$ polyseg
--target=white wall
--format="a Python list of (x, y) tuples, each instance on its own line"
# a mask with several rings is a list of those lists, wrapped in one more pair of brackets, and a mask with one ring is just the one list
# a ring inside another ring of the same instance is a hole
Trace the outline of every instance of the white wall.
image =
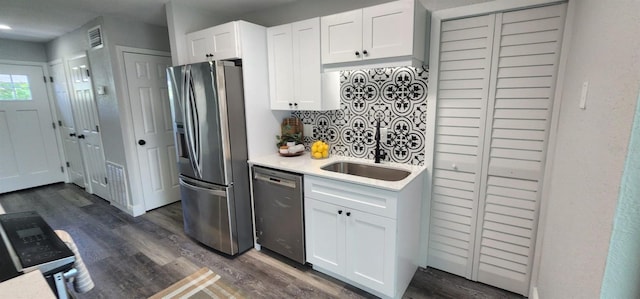
[[(570, 9), (574, 7), (575, 16), (570, 37), (570, 46), (560, 112), (556, 150), (552, 154), (553, 163), (549, 196), (545, 199), (547, 207), (542, 219), (542, 246), (537, 249), (540, 256), (540, 264), (536, 287), (541, 298), (599, 298), (620, 184), (640, 82), (640, 1), (628, 0), (610, 1), (588, 0), (571, 0)], [(586, 110), (578, 109), (583, 80), (590, 82)]]
[[(98, 105), (101, 125), (103, 129), (103, 140), (106, 160), (127, 166), (124, 145), (123, 130), (130, 129), (122, 127), (123, 105), (129, 105), (127, 98), (120, 95), (127, 92), (125, 82), (120, 82), (120, 67), (117, 63), (116, 54), (116, 46), (123, 46), (164, 51), (169, 51), (169, 40), (167, 28), (159, 26), (151, 25), (132, 20), (114, 17), (103, 16), (103, 28), (105, 43), (107, 51), (97, 51), (89, 51), (90, 62), (95, 69), (100, 64), (100, 72), (94, 74), (93, 81), (94, 86), (106, 86), (108, 92), (104, 95), (95, 94)], [(98, 54), (101, 58), (97, 59)]]
[(45, 47), (44, 43), (30, 42), (14, 40), (4, 39), (0, 39), (0, 60), (28, 61), (33, 62), (48, 62), (46, 54)]
[(187, 44), (185, 34), (191, 32), (221, 24), (231, 20), (230, 16), (222, 17), (217, 16), (210, 12), (195, 9), (185, 6), (183, 1), (177, 0), (172, 0), (165, 5), (170, 43), (170, 47), (172, 55), (172, 65), (182, 65), (187, 63)]

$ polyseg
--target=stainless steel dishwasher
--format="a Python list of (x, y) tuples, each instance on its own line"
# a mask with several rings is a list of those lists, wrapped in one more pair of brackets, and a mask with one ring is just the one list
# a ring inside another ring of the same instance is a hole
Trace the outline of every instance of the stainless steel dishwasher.
[(287, 257), (302, 264), (306, 262), (305, 252), (304, 217), (303, 194), (302, 175), (257, 166), (253, 166), (253, 188), (257, 243), (261, 246)]

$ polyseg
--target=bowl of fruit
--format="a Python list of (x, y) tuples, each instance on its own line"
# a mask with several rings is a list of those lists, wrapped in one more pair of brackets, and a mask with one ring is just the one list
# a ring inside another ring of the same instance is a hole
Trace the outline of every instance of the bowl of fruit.
[(329, 152), (330, 148), (328, 144), (322, 141), (318, 140), (313, 143), (310, 149), (311, 158), (316, 159), (324, 159), (329, 157)]

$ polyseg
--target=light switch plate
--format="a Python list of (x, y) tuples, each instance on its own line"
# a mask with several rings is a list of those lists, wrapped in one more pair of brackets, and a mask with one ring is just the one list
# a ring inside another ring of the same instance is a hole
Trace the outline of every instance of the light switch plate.
[(313, 124), (303, 124), (303, 135), (309, 137), (313, 138)]
[(579, 106), (580, 109), (586, 109), (586, 103), (588, 91), (589, 83), (588, 81), (584, 81), (583, 84), (582, 88), (580, 101)]

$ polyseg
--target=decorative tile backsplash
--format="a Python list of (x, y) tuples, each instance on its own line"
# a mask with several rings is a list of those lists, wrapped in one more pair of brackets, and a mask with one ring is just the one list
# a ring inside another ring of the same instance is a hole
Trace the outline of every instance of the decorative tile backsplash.
[(380, 128), (388, 128), (387, 141), (380, 145), (385, 161), (420, 165), (424, 163), (424, 146), (426, 126), (428, 66), (418, 68), (406, 67), (345, 71), (341, 72), (341, 110), (321, 111), (292, 111), (292, 116), (301, 119), (305, 126), (313, 125), (313, 136), (304, 136), (307, 149), (312, 141), (319, 139), (328, 142), (331, 146), (331, 154), (370, 159), (374, 159), (376, 120), (380, 119)]

